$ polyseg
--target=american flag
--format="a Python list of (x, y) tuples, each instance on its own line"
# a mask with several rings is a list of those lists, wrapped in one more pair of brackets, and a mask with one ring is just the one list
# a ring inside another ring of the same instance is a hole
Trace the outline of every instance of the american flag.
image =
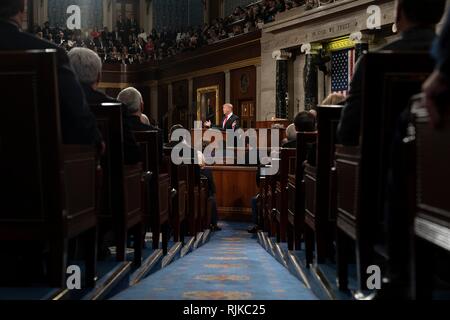
[(346, 49), (348, 50), (343, 50), (332, 53), (331, 66), (331, 89), (333, 93), (340, 93), (346, 95), (348, 93), (351, 80), (353, 76), (355, 64), (355, 49)]

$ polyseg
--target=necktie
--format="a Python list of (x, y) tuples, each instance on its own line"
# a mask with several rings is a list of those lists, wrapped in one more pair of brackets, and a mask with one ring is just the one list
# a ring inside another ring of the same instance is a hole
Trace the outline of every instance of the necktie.
[(226, 122), (228, 121), (228, 116), (226, 116), (223, 123), (223, 129), (225, 129)]

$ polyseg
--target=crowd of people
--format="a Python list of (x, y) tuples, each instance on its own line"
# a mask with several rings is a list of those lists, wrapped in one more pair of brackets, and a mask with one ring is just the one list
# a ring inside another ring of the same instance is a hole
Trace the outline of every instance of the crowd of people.
[(244, 7), (237, 7), (228, 17), (215, 19), (211, 24), (189, 27), (182, 30), (175, 30), (168, 28), (161, 30), (152, 29), (150, 33), (139, 26), (137, 20), (131, 16), (126, 19), (120, 17), (112, 31), (105, 27), (103, 29), (95, 28), (91, 31), (70, 30), (57, 26), (51, 26), (48, 22), (41, 26), (35, 27), (34, 32), (39, 38), (52, 42), (68, 51), (76, 47), (86, 47), (98, 53), (104, 63), (117, 64), (137, 64), (152, 61), (160, 61), (175, 56), (180, 53), (195, 50), (200, 47), (233, 37), (238, 35), (255, 31), (265, 23), (273, 21), (276, 14), (308, 3), (304, 0), (263, 0)]

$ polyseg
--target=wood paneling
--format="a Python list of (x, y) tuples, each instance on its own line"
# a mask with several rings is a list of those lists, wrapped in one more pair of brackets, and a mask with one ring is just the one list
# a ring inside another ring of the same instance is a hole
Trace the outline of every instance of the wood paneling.
[[(197, 89), (206, 87), (215, 86), (219, 86), (219, 108), (222, 108), (222, 106), (225, 102), (225, 73), (216, 73), (216, 74), (200, 77), (194, 79), (193, 90), (193, 97), (194, 101), (196, 101), (197, 93)], [(190, 111), (196, 116), (197, 112), (196, 107), (197, 109), (196, 102), (195, 102), (193, 106), (193, 110)], [(224, 114), (220, 110), (220, 115)]]
[(256, 74), (256, 67), (254, 66), (238, 69), (230, 71), (231, 81), (230, 88), (231, 102), (235, 107), (235, 113), (238, 114), (241, 119), (241, 127), (246, 128), (252, 127), (254, 128), (256, 124)]
[(172, 83), (172, 95), (173, 109), (171, 113), (171, 124), (181, 124), (185, 127), (189, 127), (188, 115), (189, 109), (188, 111), (189, 103), (189, 84), (188, 80), (183, 80)]
[(258, 188), (256, 182), (257, 167), (243, 166), (211, 166), (216, 186), (216, 190), (218, 213), (219, 220), (228, 220), (251, 221), (252, 213), (251, 200), (258, 192)]

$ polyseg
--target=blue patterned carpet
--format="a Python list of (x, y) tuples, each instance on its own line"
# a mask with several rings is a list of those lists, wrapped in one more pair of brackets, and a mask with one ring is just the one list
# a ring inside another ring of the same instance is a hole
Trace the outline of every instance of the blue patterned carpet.
[(246, 231), (247, 225), (238, 223), (221, 223), (222, 231), (214, 233), (208, 243), (173, 264), (143, 280), (139, 284), (120, 293), (112, 298), (119, 300), (181, 300), (185, 299), (202, 300), (298, 300), (313, 300), (317, 299), (311, 291), (304, 287), (302, 283), (292, 275), (260, 246), (255, 238)]

